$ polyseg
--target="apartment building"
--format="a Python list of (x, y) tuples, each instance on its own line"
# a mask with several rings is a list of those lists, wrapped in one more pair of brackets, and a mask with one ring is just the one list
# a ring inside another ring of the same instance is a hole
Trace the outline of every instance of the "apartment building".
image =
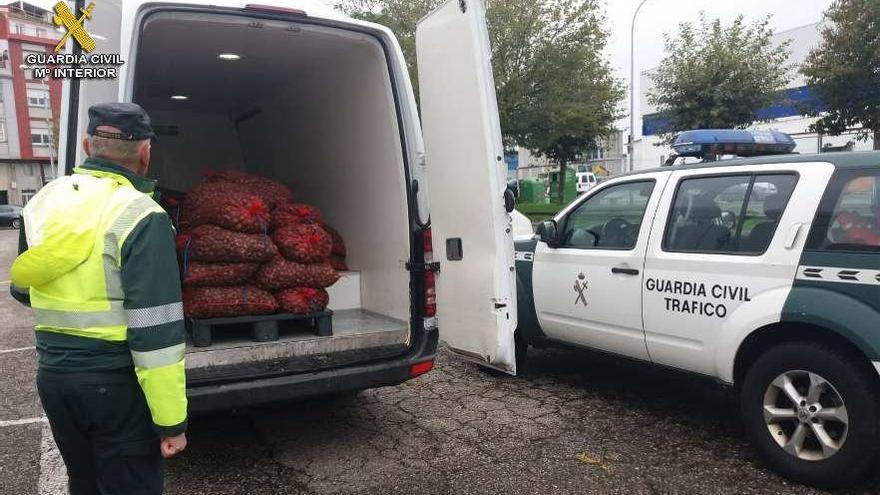
[(10, 204), (22, 206), (46, 183), (54, 178), (55, 170), (51, 165), (56, 157), (56, 134), (60, 110), (61, 90), (61, 81), (52, 79), (35, 79), (32, 72), (24, 62), (27, 53), (50, 53), (62, 35), (52, 21), (52, 13), (25, 2), (14, 2), (7, 5), (0, 5), (0, 204)]

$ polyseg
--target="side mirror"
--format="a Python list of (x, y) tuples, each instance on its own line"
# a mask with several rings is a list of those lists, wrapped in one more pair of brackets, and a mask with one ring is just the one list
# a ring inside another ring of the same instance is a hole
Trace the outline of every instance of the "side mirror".
[(547, 243), (549, 247), (556, 247), (558, 243), (558, 236), (557, 225), (554, 220), (547, 220), (538, 225), (536, 230), (536, 234), (541, 242)]
[(510, 188), (506, 188), (503, 197), (504, 201), (505, 209), (507, 213), (511, 213), (515, 208), (516, 202), (517, 200), (515, 192)]

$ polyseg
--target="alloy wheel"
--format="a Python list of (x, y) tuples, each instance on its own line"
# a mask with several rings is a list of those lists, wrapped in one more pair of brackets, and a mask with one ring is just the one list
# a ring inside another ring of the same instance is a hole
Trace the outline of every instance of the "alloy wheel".
[(765, 422), (772, 437), (785, 452), (802, 460), (815, 461), (825, 460), (833, 456), (844, 446), (849, 428), (849, 418), (846, 406), (839, 392), (828, 380), (818, 374), (801, 370), (783, 372), (770, 383), (764, 395), (763, 414)]

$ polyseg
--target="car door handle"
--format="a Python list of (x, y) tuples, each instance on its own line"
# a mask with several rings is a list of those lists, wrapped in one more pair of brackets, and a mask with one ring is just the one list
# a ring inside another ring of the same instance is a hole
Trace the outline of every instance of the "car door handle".
[(638, 269), (627, 268), (619, 267), (613, 267), (610, 271), (614, 274), (632, 275), (634, 276), (640, 273)]

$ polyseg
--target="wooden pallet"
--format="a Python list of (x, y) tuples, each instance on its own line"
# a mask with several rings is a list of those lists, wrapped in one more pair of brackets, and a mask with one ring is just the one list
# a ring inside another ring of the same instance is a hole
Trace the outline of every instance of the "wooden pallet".
[(279, 328), (303, 324), (313, 329), (318, 336), (332, 336), (332, 311), (327, 310), (311, 314), (280, 314), (204, 319), (188, 319), (188, 324), (190, 331), (193, 345), (197, 347), (207, 347), (211, 345), (215, 336), (215, 332), (223, 332), (223, 327), (234, 326), (240, 327), (249, 326), (251, 335), (254, 342), (269, 342), (279, 340)]

